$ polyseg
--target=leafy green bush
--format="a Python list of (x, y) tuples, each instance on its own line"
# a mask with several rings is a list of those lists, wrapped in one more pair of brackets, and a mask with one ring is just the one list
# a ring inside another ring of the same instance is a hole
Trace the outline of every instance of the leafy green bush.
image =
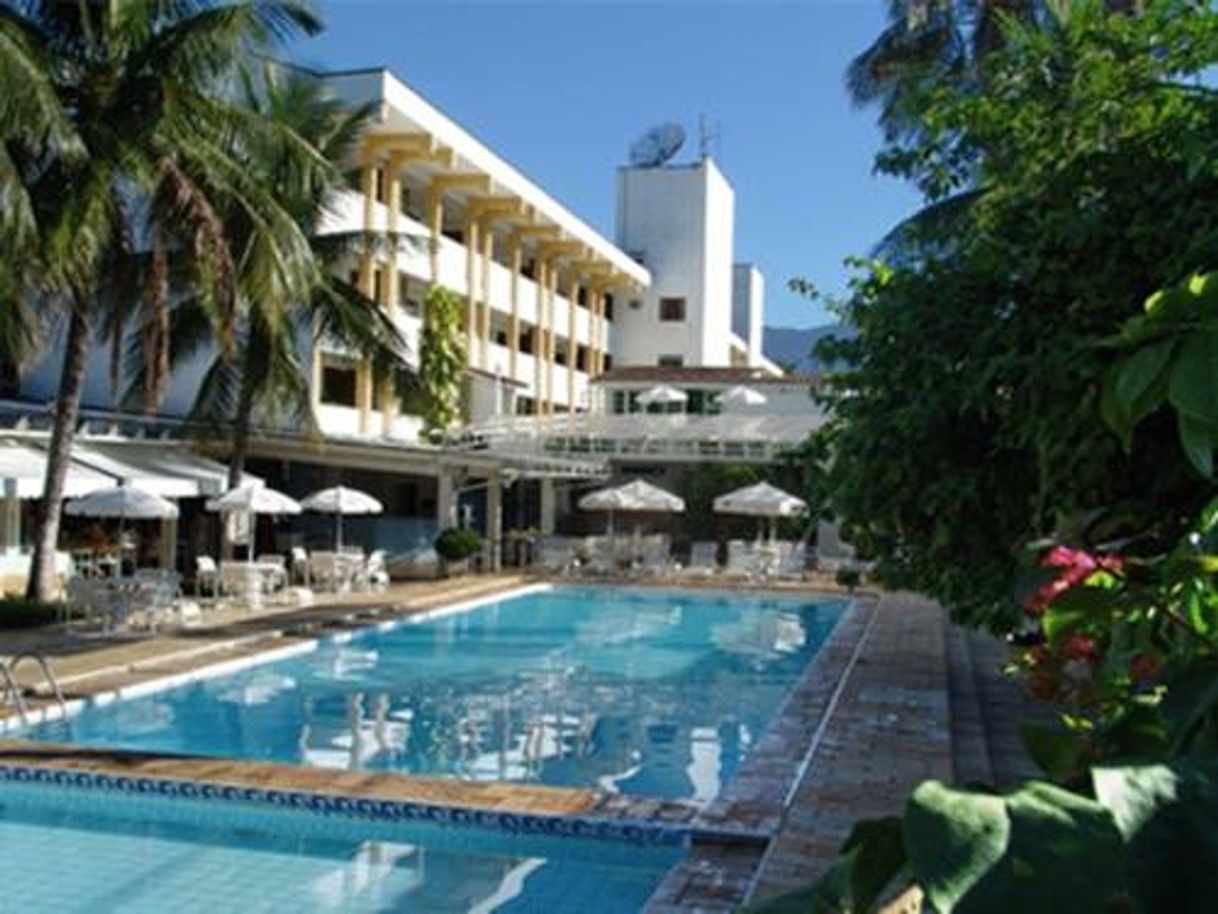
[(835, 576), (835, 580), (838, 585), (846, 588), (851, 591), (857, 588), (861, 582), (861, 573), (856, 569), (845, 568), (836, 572)]
[(477, 533), (470, 529), (450, 527), (442, 530), (435, 540), (435, 548), (440, 557), (447, 562), (459, 562), (477, 553), (481, 548), (481, 540)]

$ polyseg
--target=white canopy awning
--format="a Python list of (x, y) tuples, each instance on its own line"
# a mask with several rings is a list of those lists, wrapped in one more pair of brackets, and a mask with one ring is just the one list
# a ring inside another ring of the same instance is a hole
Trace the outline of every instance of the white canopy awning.
[[(103, 473), (132, 487), (166, 498), (189, 498), (215, 496), (224, 493), (228, 487), (228, 470), (225, 465), (193, 453), (184, 444), (173, 442), (79, 440), (73, 445), (72, 458), (75, 463)], [(246, 473), (245, 482), (261, 482)]]
[(714, 510), (718, 513), (733, 514), (760, 517), (791, 517), (803, 513), (807, 507), (806, 502), (766, 482), (761, 482), (718, 497), (714, 501)]
[[(41, 498), (46, 471), (46, 452), (38, 448), (10, 440), (0, 440), (0, 497), (14, 496), (21, 500)], [(114, 477), (74, 462), (69, 467), (65, 487), (65, 497), (72, 498), (114, 484)]]

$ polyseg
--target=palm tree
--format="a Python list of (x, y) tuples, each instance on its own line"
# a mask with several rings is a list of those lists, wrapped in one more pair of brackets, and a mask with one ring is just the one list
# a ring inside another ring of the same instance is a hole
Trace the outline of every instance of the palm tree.
[(879, 105), (879, 122), (889, 140), (917, 133), (919, 125), (919, 96), (922, 90), (944, 82), (966, 89), (982, 85), (982, 65), (987, 55), (1003, 46), (1003, 25), (1008, 19), (1032, 24), (1045, 14), (1046, 0), (889, 0), (888, 24), (872, 44), (852, 60), (846, 74), (847, 89), (857, 106)]
[(191, 274), (221, 340), (231, 339), (236, 303), (236, 266), (216, 204), (219, 198), (248, 212), (272, 267), (266, 280), (299, 289), (313, 283), (307, 242), (270, 193), (243, 170), (231, 154), (241, 136), (256, 144), (273, 136), (307, 160), (309, 152), (230, 99), (235, 64), (285, 38), (319, 30), (320, 23), (301, 0), (0, 0), (0, 209), (13, 233), (0, 248), (0, 307), (36, 307), (66, 325), (63, 364), (48, 451), (46, 480), (37, 523), (28, 595), (46, 601), (54, 590), (53, 557), (58, 537), (61, 505), (89, 346), (102, 312), (138, 298), (148, 331), (143, 335), (153, 359), (151, 381), (163, 384), (167, 276), (174, 261)]
[[(240, 303), (235, 349), (231, 353), (215, 347), (205, 307), (196, 295), (183, 298), (173, 310), (168, 356), (171, 369), (205, 353), (211, 356), (189, 418), (195, 427), (206, 432), (222, 427), (230, 437), (229, 484), (239, 485), (244, 471), (253, 424), (289, 415), (297, 425), (314, 430), (307, 358), (323, 339), (370, 359), (375, 382), (406, 374), (406, 344), (389, 314), (346, 279), (344, 267), (367, 249), (405, 243), (406, 238), (360, 232), (321, 232), (321, 221), (339, 193), (354, 188), (353, 176), (344, 171), (344, 164), (352, 160), (372, 111), (371, 106), (349, 109), (327, 94), (315, 76), (285, 75), (278, 65), (267, 65), (258, 83), (248, 77), (243, 81), (243, 104), (253, 113), (272, 120), (319, 152), (304, 168), (295, 153), (272, 136), (269, 142), (243, 145), (232, 153), (251, 177), (273, 193), (307, 241), (317, 269), (311, 286), (303, 292), (265, 280), (268, 264), (260, 236), (243, 207), (226, 207), (221, 215), (240, 269), (237, 284)], [(124, 399), (130, 404), (151, 392), (146, 357), (132, 377)], [(134, 337), (128, 346), (141, 347), (140, 338)]]

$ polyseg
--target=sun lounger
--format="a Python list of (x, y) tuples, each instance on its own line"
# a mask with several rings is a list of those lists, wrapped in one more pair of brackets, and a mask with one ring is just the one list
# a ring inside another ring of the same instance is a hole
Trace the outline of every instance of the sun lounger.
[(821, 520), (817, 525), (816, 566), (818, 570), (831, 573), (847, 570), (865, 572), (871, 567), (871, 563), (860, 561), (857, 557), (855, 547), (841, 539), (840, 530), (837, 524)]
[(752, 545), (742, 540), (732, 540), (728, 542), (727, 557), (727, 562), (723, 572), (727, 576), (737, 578), (745, 578), (750, 579), (754, 577), (756, 570), (754, 550)]
[(696, 541), (691, 544), (689, 565), (683, 570), (683, 575), (707, 577), (713, 575), (718, 569), (718, 543), (713, 541)]
[(575, 566), (577, 558), (575, 544), (569, 537), (545, 537), (538, 540), (535, 567), (539, 570), (547, 572), (565, 574), (570, 572)]

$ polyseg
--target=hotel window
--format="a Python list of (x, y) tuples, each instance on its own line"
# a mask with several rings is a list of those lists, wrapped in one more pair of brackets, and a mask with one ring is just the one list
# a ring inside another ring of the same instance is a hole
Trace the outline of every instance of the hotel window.
[(532, 415), (535, 410), (536, 402), (534, 398), (525, 396), (517, 396), (515, 403), (515, 411), (517, 415)]
[(356, 366), (348, 361), (327, 358), (323, 360), (320, 399), (323, 404), (350, 407), (357, 406), (357, 375)]
[(661, 367), (674, 368), (683, 367), (683, 355), (660, 355), (657, 359), (657, 366)]
[(386, 187), (387, 183), (384, 168), (378, 168), (374, 170), (375, 198), (377, 202), (383, 203), (387, 203), (386, 192)]
[(567, 346), (561, 342), (555, 347), (555, 353), (554, 360), (557, 365), (564, 366), (567, 364)]
[(418, 317), (421, 313), (421, 306), (418, 297), (411, 294), (411, 286), (409, 278), (406, 274), (399, 272), (398, 277), (398, 300), (399, 306), (405, 313)]
[(575, 366), (578, 371), (587, 372), (588, 368), (588, 351), (586, 346), (579, 344), (576, 349), (576, 353)]
[(607, 353), (604, 356), (604, 371), (607, 372), (612, 368), (613, 362), (613, 356)]
[(606, 320), (612, 321), (614, 317), (614, 299), (611, 293), (604, 296), (604, 315)]
[(383, 292), (384, 278), (382, 269), (378, 268), (373, 271), (373, 287), (372, 300), (378, 304), (383, 302)]
[(521, 353), (531, 355), (534, 353), (535, 341), (535, 328), (528, 327), (521, 330), (518, 348)]
[(659, 301), (659, 312), (660, 320), (666, 322), (680, 322), (685, 320), (686, 302), (685, 297), (662, 297)]

